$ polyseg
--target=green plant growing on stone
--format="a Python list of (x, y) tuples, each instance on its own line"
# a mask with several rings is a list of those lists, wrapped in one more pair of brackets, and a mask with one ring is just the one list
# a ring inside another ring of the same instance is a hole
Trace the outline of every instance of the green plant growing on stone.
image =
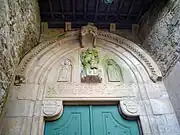
[(98, 52), (96, 49), (87, 49), (86, 51), (81, 53), (81, 62), (83, 66), (84, 69), (89, 69), (87, 68), (96, 69), (98, 68), (99, 59)]
[(101, 71), (98, 67), (99, 62), (99, 58), (98, 51), (95, 49), (87, 49), (87, 50), (81, 53), (80, 58), (81, 56), (81, 61), (83, 69), (81, 71), (81, 82), (86, 83), (100, 83), (102, 82)]

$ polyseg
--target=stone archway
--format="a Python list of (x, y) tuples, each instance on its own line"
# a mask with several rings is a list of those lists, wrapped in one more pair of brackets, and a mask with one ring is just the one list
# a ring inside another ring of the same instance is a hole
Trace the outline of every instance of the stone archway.
[[(59, 39), (42, 43), (31, 51), (21, 62), (17, 71), (17, 76), (16, 85), (11, 88), (9, 99), (7, 106), (7, 113), (4, 122), (11, 123), (4, 128), (2, 128), (2, 133), (13, 134), (13, 132), (17, 132), (17, 134), (25, 134), (30, 132), (34, 135), (37, 134), (42, 135), (44, 130), (44, 119), (49, 120), (55, 120), (60, 117), (63, 111), (63, 101), (119, 101), (119, 107), (124, 115), (132, 117), (139, 117), (142, 127), (143, 134), (179, 134), (179, 126), (172, 106), (162, 80), (162, 75), (155, 62), (140, 48), (132, 42), (111, 33), (98, 30), (96, 37), (96, 42), (95, 46), (98, 51), (100, 57), (99, 68), (101, 69), (101, 73), (102, 82), (98, 83), (82, 83), (80, 74), (82, 70), (80, 55), (81, 53), (89, 48), (92, 48), (91, 44), (88, 44), (82, 48), (80, 40), (80, 31), (74, 31), (66, 33), (65, 36)], [(107, 60), (112, 60), (116, 63), (110, 63), (121, 69), (122, 79), (111, 78), (107, 71), (111, 69), (110, 67), (105, 70)], [(13, 121), (18, 121), (16, 124), (12, 125)], [(21, 127), (19, 126), (23, 123), (26, 123)], [(11, 130), (8, 126), (11, 125)]]

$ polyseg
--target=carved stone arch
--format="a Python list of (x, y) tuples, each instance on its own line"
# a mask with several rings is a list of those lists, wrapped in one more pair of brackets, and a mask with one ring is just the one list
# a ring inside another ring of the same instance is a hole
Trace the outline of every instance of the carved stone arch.
[[(108, 32), (102, 31), (98, 31), (97, 35), (97, 39), (100, 40), (104, 40), (117, 45), (125, 49), (132, 54), (136, 58), (139, 60), (146, 70), (150, 77), (154, 82), (163, 80), (162, 79), (162, 75), (157, 65), (148, 54), (145, 53), (142, 49), (132, 42), (119, 36)], [(36, 56), (37, 54), (46, 49), (50, 49), (58, 43), (58, 44), (62, 44), (70, 40), (77, 39), (79, 39), (79, 32), (77, 31), (73, 31), (71, 32), (67, 32), (63, 38), (61, 39), (44, 42), (39, 45), (32, 50), (31, 51), (31, 52), (26, 55), (22, 60), (16, 71), (16, 76), (19, 76), (25, 79), (25, 74), (24, 72), (28, 63), (32, 60), (32, 58)], [(47, 46), (50, 45), (52, 46)]]
[[(117, 85), (110, 83), (102, 82), (98, 84), (89, 85), (80, 83), (80, 76), (78, 76), (70, 83), (65, 84), (57, 82), (57, 78), (54, 80), (51, 73), (57, 74), (58, 62), (63, 58), (70, 58), (67, 56), (72, 56), (72, 61), (76, 69), (80, 69), (80, 64), (73, 61), (79, 61), (78, 53), (82, 51), (80, 47), (79, 37), (80, 31), (73, 31), (71, 32), (67, 32), (63, 38), (42, 43), (25, 56), (21, 62), (17, 71), (17, 75), (23, 75), (27, 81), (21, 86), (25, 86), (30, 84), (38, 87), (38, 102), (43, 103), (42, 112), (39, 116), (43, 119), (39, 126), (43, 127), (44, 124), (44, 119), (49, 120), (56, 120), (63, 114), (63, 102), (68, 100), (73, 102), (80, 101), (118, 101), (120, 106), (119, 107), (122, 111), (124, 115), (128, 116), (139, 117), (143, 127), (144, 134), (160, 134), (159, 129), (162, 125), (155, 120), (156, 116), (161, 120), (166, 118), (168, 114), (174, 114), (168, 98), (168, 95), (161, 79), (162, 77), (161, 73), (155, 62), (153, 61), (151, 57), (135, 44), (117, 35), (103, 31), (97, 31), (97, 39), (96, 48), (100, 50), (100, 49), (112, 54), (117, 57), (117, 61), (121, 60), (133, 76), (134, 82), (130, 83), (120, 83)], [(156, 129), (157, 133), (153, 131), (145, 129), (149, 127)], [(75, 69), (76, 75), (80, 74), (79, 70)], [(39, 135), (43, 134), (43, 128), (39, 134)], [(160, 109), (158, 109), (159, 105), (164, 106)], [(173, 126), (169, 128), (173, 130)], [(163, 121), (167, 125), (169, 124)]]
[(152, 81), (156, 82), (158, 81), (162, 81), (162, 74), (157, 65), (151, 57), (144, 51), (138, 46), (134, 43), (126, 39), (115, 34), (103, 31), (98, 31), (98, 39), (107, 41), (123, 48), (129, 52), (136, 58), (139, 60), (146, 70), (150, 77)]

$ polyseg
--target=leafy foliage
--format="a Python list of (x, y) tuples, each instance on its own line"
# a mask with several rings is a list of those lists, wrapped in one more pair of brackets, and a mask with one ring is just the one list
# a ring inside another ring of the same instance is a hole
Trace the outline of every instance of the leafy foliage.
[(81, 62), (84, 68), (98, 68), (96, 67), (99, 62), (99, 60), (98, 51), (95, 49), (88, 49), (84, 52), (82, 52), (81, 57)]

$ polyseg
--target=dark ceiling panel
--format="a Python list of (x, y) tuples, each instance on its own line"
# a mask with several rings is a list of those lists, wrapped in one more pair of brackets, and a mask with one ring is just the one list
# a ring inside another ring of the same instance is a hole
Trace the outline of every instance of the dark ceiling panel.
[(85, 25), (89, 22), (94, 22), (94, 24), (100, 28), (109, 28), (109, 24), (111, 23), (115, 23), (117, 24), (117, 28), (130, 29), (131, 29), (132, 24), (137, 23), (137, 22), (144, 13), (145, 12), (149, 9), (154, 1), (155, 0), (114, 0), (113, 3), (109, 4), (108, 5), (104, 3), (104, 0), (39, 0), (40, 10), (41, 20), (44, 21), (48, 22), (50, 28), (51, 27), (56, 28), (60, 27), (64, 27), (64, 23), (67, 21), (71, 21), (72, 23), (72, 27), (82, 27), (80, 26)]

